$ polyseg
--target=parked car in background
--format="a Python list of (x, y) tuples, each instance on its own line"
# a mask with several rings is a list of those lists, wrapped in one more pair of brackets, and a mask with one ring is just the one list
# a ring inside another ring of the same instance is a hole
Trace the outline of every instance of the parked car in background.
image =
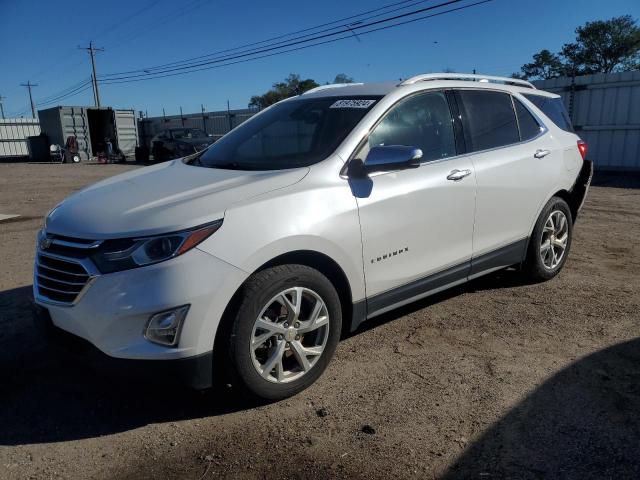
[(165, 161), (186, 156), (202, 150), (208, 147), (214, 142), (212, 137), (208, 136), (204, 131), (196, 128), (176, 128), (174, 129), (167, 129), (155, 135), (151, 141), (151, 152), (155, 162)]
[[(55, 331), (71, 337), (113, 362), (144, 370), (140, 378), (175, 380), (200, 388), (212, 385), (214, 370), (246, 394), (264, 399), (283, 399), (311, 385), (327, 367), (343, 331), (354, 331), (363, 322), (405, 304), (500, 269), (516, 266), (529, 281), (549, 280), (561, 271), (569, 254), (574, 223), (585, 198), (592, 174), (585, 143), (574, 133), (559, 96), (539, 90), (525, 80), (457, 74), (427, 74), (398, 83), (325, 85), (281, 102), (252, 117), (203, 152), (104, 180), (69, 197), (49, 213), (39, 234), (34, 275), (34, 295), (41, 321)], [(176, 142), (185, 137), (185, 129), (164, 132), (162, 141)]]

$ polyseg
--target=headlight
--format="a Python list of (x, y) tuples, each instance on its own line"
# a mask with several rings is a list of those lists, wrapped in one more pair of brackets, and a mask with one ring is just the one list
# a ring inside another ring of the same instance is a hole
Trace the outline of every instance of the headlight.
[(182, 254), (190, 250), (203, 241), (220, 228), (223, 220), (219, 220), (210, 224), (189, 230), (151, 237), (108, 240), (103, 243), (98, 251), (91, 258), (102, 273), (109, 273), (148, 265), (164, 261)]

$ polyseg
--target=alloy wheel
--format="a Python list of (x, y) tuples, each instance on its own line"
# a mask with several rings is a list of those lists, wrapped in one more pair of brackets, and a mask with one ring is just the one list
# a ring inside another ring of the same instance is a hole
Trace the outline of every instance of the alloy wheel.
[(553, 210), (549, 216), (544, 227), (540, 247), (540, 257), (543, 264), (547, 269), (551, 270), (557, 267), (561, 262), (564, 257), (566, 251), (569, 234), (569, 227), (567, 218), (564, 212), (557, 210)]
[(321, 357), (326, 345), (329, 334), (330, 322), (327, 306), (321, 297), (313, 290), (303, 287), (291, 287), (277, 294), (264, 306), (254, 323), (250, 346), (253, 364), (259, 375), (266, 380), (276, 383), (287, 383), (298, 379), (311, 370)]

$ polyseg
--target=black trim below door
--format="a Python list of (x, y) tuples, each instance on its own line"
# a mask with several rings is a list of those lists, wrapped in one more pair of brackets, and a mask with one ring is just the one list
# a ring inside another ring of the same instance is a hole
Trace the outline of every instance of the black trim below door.
[(528, 242), (526, 238), (441, 271), (387, 291), (373, 296), (364, 301), (356, 302), (353, 306), (353, 315), (351, 321), (351, 332), (355, 331), (362, 322), (375, 315), (382, 310), (420, 296), (427, 296), (461, 281), (467, 281), (472, 276), (479, 276), (484, 273), (522, 263), (525, 257)]
[(467, 278), (471, 264), (470, 260), (463, 263), (396, 288), (373, 296), (367, 299), (367, 304), (368, 316), (382, 309), (399, 303), (428, 292)]
[(507, 267), (513, 265), (522, 263), (525, 257), (528, 240), (529, 239), (525, 238), (501, 248), (474, 258), (471, 262), (470, 276), (476, 275), (491, 270), (502, 267)]

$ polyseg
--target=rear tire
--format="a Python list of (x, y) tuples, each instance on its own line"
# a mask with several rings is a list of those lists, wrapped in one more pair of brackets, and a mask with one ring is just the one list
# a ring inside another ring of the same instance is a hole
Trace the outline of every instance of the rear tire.
[(556, 276), (564, 266), (569, 253), (572, 239), (573, 221), (569, 206), (562, 198), (552, 197), (542, 210), (530, 238), (527, 252), (522, 271), (526, 279), (532, 282), (540, 282), (548, 280)]
[(258, 272), (246, 281), (237, 299), (237, 309), (228, 328), (222, 328), (223, 342), (216, 342), (220, 349), (225, 349), (228, 368), (227, 377), (230, 383), (252, 399), (272, 401), (283, 399), (299, 393), (317, 380), (330, 362), (340, 338), (342, 321), (340, 299), (332, 283), (317, 270), (303, 265), (290, 264), (272, 267)]

